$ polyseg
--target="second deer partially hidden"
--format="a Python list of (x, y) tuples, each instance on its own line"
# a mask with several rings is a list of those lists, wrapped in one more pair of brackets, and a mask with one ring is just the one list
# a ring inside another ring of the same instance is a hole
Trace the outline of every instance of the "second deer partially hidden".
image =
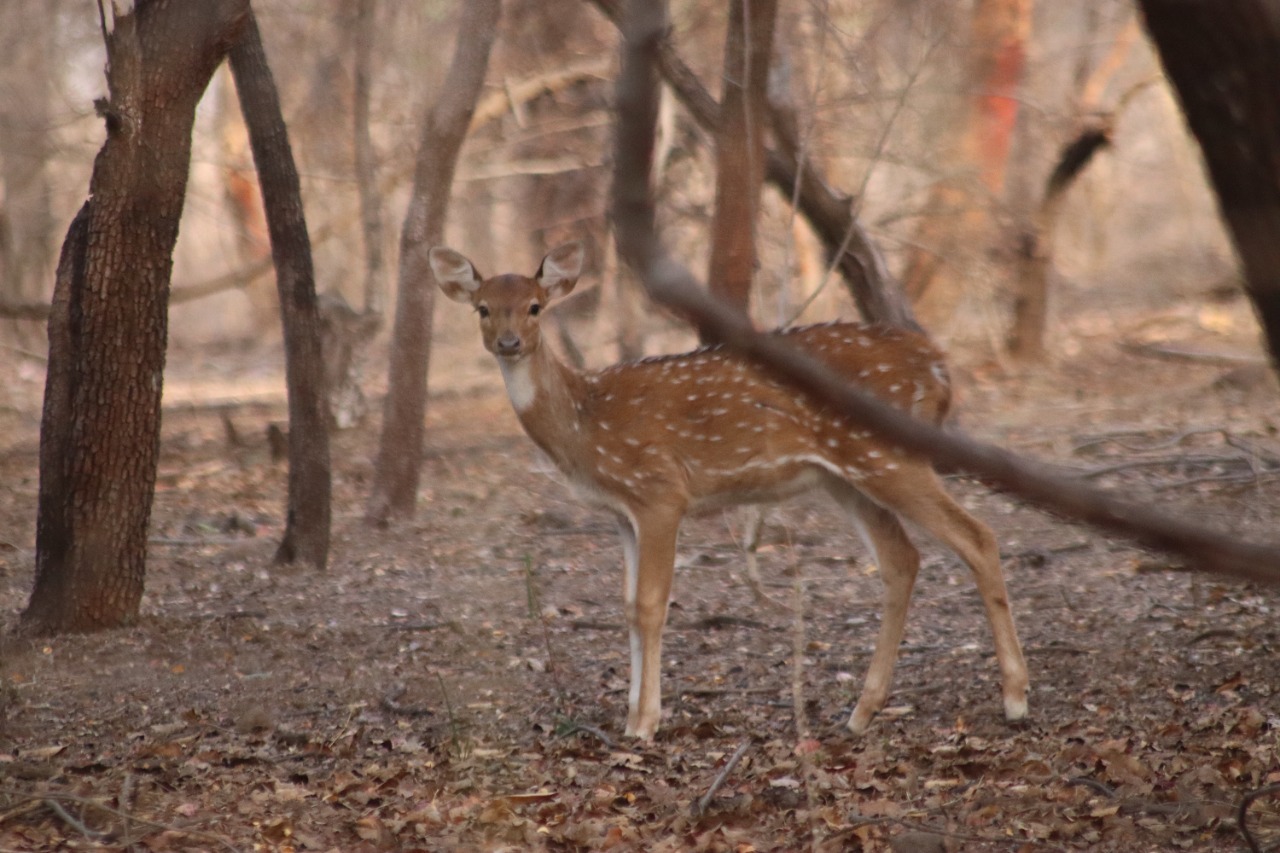
[[(862, 733), (887, 699), (920, 556), (903, 529), (903, 519), (914, 522), (956, 552), (971, 569), (993, 632), (1006, 718), (1017, 721), (1027, 715), (1027, 672), (1011, 613), (992, 530), (960, 507), (943, 489), (928, 460), (905, 453), (888, 437), (877, 436), (718, 347), (618, 364), (597, 372), (581, 373), (559, 361), (541, 339), (539, 321), (545, 305), (573, 290), (583, 265), (583, 246), (571, 242), (548, 253), (533, 277), (509, 274), (484, 279), (466, 257), (441, 246), (429, 252), (432, 271), (445, 294), (476, 309), (485, 347), (497, 358), (514, 409), (527, 434), (552, 459), (584, 500), (610, 511), (617, 519), (625, 560), (624, 602), (630, 637), (631, 671), (626, 735), (649, 740), (659, 727), (662, 633), (667, 614), (679, 527), (687, 512), (708, 507), (778, 501), (812, 489), (825, 489), (848, 513), (873, 554), (885, 586), (883, 618), (865, 684), (847, 726)], [(950, 402), (950, 385), (942, 356), (924, 336), (900, 328), (833, 322), (775, 333), (859, 386), (921, 419), (941, 423)]]

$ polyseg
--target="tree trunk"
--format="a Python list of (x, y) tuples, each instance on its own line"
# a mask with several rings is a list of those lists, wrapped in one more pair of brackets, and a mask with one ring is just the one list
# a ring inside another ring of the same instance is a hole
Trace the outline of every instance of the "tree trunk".
[(182, 4), (142, 0), (129, 12), (104, 21), (109, 96), (97, 105), (106, 122), (107, 138), (95, 161), (88, 199), (68, 232), (61, 257), (49, 330), (51, 347), (41, 437), (41, 478), (37, 525), (36, 577), (32, 596), (22, 616), (23, 630), (34, 633), (93, 630), (125, 624), (135, 619), (143, 590), (148, 527), (156, 474), (167, 325), (167, 301), (174, 246), (185, 195), (196, 104), (246, 18), (248, 0)]
[(1031, 10), (1031, 0), (978, 0), (973, 8), (968, 77), (969, 96), (953, 134), (954, 140), (949, 157), (951, 173), (935, 183), (924, 210), (913, 243), (916, 248), (908, 258), (902, 284), (926, 320), (948, 316), (958, 299), (965, 275), (965, 264), (955, 264), (958, 251), (990, 242), (990, 205), (1001, 195), (1017, 112), (1016, 94), (1024, 71)]
[(1141, 0), (1140, 6), (1166, 72), (1179, 97), (1189, 126), (1199, 143), (1224, 218), (1241, 261), (1247, 290), (1265, 333), (1274, 369), (1280, 370), (1280, 6), (1267, 0), (1219, 0), (1210, 4), (1170, 0)]
[[(766, 179), (789, 200), (795, 198), (799, 210), (811, 224), (827, 251), (834, 259), (862, 316), (869, 321), (914, 327), (911, 309), (898, 284), (890, 275), (881, 253), (853, 212), (850, 198), (836, 192), (810, 159), (801, 163), (798, 154), (798, 140), (786, 138), (779, 130), (788, 124), (775, 118), (772, 122), (779, 144), (777, 149), (766, 151)], [(664, 36), (656, 47), (659, 73), (699, 126), (714, 133), (720, 122), (719, 107), (675, 49), (670, 39)], [(591, 0), (617, 27), (622, 28), (623, 4), (620, 0)], [(771, 110), (776, 114), (778, 107), (771, 104)]]
[[(57, 2), (35, 4), (0, 3), (0, 55), (5, 57), (0, 66), (0, 180), (0, 302), (17, 305), (42, 302), (47, 298), (45, 287), (52, 270), (57, 225), (53, 217), (49, 162), (54, 150), (50, 111), (55, 89), (56, 66), (54, 45), (59, 11)], [(24, 324), (15, 329), (23, 339), (35, 340), (34, 330)]]
[(710, 292), (748, 314), (756, 261), (756, 227), (764, 167), (764, 139), (768, 121), (767, 87), (777, 0), (731, 0), (724, 60), (724, 83), (716, 145), (716, 198), (712, 224), (712, 241), (707, 279)]
[(374, 524), (386, 524), (394, 517), (410, 517), (415, 507), (423, 448), (428, 368), (435, 287), (427, 260), (428, 249), (441, 241), (456, 164), (484, 79), (500, 13), (500, 0), (474, 0), (462, 7), (455, 54), (440, 97), (423, 122), (410, 203), (402, 226), (396, 312), (391, 345), (388, 386), (373, 486), (367, 508), (367, 519)]
[[(1019, 236), (1014, 283), (1013, 316), (1007, 341), (1010, 355), (1023, 360), (1038, 360), (1045, 356), (1049, 301), (1049, 274), (1052, 267), (1056, 226), (1067, 190), (1100, 150), (1110, 144), (1115, 125), (1121, 112), (1133, 95), (1150, 81), (1145, 81), (1121, 95), (1111, 111), (1103, 111), (1103, 95), (1128, 56), (1139, 32), (1136, 14), (1118, 31), (1105, 57), (1090, 72), (1087, 59), (1093, 50), (1084, 48), (1077, 73), (1079, 92), (1075, 107), (1076, 130), (1072, 138), (1061, 150), (1054, 168), (1048, 179), (1038, 208), (1031, 213)], [(1083, 43), (1091, 46), (1101, 37), (1091, 17)]]
[(375, 156), (370, 130), (370, 110), (373, 54), (375, 45), (377, 0), (357, 0), (354, 25), (355, 29), (353, 86), (353, 128), (355, 173), (360, 205), (365, 265), (362, 314), (382, 316), (385, 299), (383, 236), (383, 214), (377, 185)]
[(290, 430), (288, 504), (284, 537), (276, 553), (277, 563), (305, 562), (318, 569), (326, 567), (330, 540), (330, 458), (320, 340), (321, 334), (310, 245), (302, 203), (300, 183), (276, 89), (255, 17), (250, 13), (243, 35), (230, 53), (230, 63), (257, 168), (276, 273), (283, 325)]

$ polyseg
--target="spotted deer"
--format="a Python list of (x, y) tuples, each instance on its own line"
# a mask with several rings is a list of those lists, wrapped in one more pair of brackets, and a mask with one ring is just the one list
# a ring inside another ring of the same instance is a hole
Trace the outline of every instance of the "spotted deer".
[[(659, 726), (662, 634), (667, 614), (679, 528), (686, 513), (709, 507), (778, 501), (813, 489), (824, 489), (849, 513), (876, 561), (885, 587), (882, 624), (863, 689), (847, 725), (855, 733), (864, 732), (887, 698), (920, 558), (901, 521), (915, 522), (957, 553), (972, 571), (992, 629), (1002, 681), (1004, 716), (1013, 721), (1026, 716), (1028, 676), (1012, 617), (993, 532), (949, 497), (927, 459), (904, 452), (888, 437), (878, 436), (720, 347), (708, 347), (684, 354), (654, 357), (584, 373), (563, 364), (542, 341), (539, 323), (544, 307), (573, 290), (584, 262), (581, 243), (568, 243), (549, 252), (532, 278), (512, 273), (484, 279), (465, 256), (442, 246), (430, 250), (430, 266), (444, 294), (477, 310), (484, 345), (497, 359), (515, 413), (530, 438), (545, 452), (584, 499), (611, 512), (617, 519), (625, 562), (624, 603), (630, 638), (631, 668), (626, 735), (650, 740)], [(941, 422), (950, 402), (949, 378), (941, 355), (923, 335), (899, 328), (840, 322), (780, 330), (776, 334), (881, 399), (932, 423)]]

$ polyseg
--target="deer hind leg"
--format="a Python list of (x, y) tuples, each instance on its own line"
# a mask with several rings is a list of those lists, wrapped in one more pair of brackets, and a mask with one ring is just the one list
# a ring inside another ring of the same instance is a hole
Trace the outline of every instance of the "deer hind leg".
[(880, 631), (861, 694), (848, 722), (849, 730), (859, 734), (865, 732), (874, 716), (884, 705), (889, 693), (893, 672), (904, 632), (907, 612), (919, 565), (919, 555), (895, 514), (874, 502), (846, 482), (833, 480), (827, 488), (837, 501), (854, 519), (860, 533), (879, 569), (884, 585), (883, 611)]
[(1027, 714), (1028, 673), (1012, 616), (1006, 587), (1000, 564), (998, 544), (990, 528), (967, 512), (945, 491), (932, 468), (922, 463), (904, 461), (892, 477), (883, 475), (866, 479), (860, 485), (873, 499), (920, 526), (957, 554), (971, 570), (993, 633), (995, 651), (1002, 677), (1002, 691), (1005, 716), (1010, 721), (1022, 720)]
[(765, 520), (765, 509), (758, 504), (745, 507), (742, 517), (744, 524), (742, 543), (746, 564), (746, 581), (756, 604), (782, 612), (790, 612), (792, 608), (774, 599), (766, 592), (759, 568), (758, 550), (762, 538)]
[(679, 517), (669, 518), (664, 516), (621, 521), (620, 525), (626, 568), (624, 598), (631, 653), (631, 668), (626, 735), (644, 739), (652, 738), (658, 727), (661, 714), (661, 670), (662, 632), (665, 624), (673, 574)]

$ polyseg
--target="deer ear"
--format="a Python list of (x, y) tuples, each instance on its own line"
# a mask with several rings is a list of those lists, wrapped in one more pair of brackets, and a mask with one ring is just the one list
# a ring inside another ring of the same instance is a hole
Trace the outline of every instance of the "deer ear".
[(438, 246), (431, 249), (429, 253), (429, 264), (440, 288), (450, 298), (457, 302), (470, 303), (482, 280), (472, 263), (465, 257), (452, 249)]
[(573, 241), (555, 248), (544, 257), (536, 277), (539, 285), (547, 292), (549, 298), (559, 298), (572, 291), (582, 270), (584, 258), (584, 248), (581, 242)]

